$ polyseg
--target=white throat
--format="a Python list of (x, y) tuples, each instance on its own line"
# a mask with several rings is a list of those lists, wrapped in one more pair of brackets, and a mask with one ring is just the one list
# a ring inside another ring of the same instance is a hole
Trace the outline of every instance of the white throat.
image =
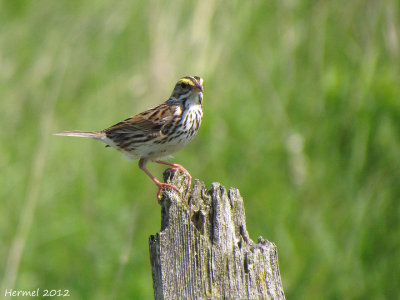
[(186, 108), (190, 108), (190, 107), (198, 105), (200, 106), (202, 105), (203, 95), (202, 93), (194, 93), (186, 100), (185, 105)]

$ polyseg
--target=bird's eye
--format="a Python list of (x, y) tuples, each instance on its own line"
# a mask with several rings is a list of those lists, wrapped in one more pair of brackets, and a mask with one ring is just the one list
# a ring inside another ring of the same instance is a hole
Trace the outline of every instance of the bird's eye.
[(180, 87), (184, 89), (187, 88), (187, 84), (183, 82), (180, 84), (182, 86)]

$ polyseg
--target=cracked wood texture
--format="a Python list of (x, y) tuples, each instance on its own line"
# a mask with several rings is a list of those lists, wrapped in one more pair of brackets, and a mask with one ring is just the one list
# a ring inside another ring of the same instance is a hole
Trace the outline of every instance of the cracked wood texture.
[(227, 190), (218, 183), (212, 183), (211, 189), (207, 189), (202, 182), (195, 180), (191, 192), (186, 191), (188, 180), (186, 176), (168, 169), (164, 174), (164, 181), (179, 187), (180, 193), (167, 189), (160, 200), (161, 210), (161, 230), (156, 235), (150, 236), (149, 243), (155, 299), (285, 299), (280, 276), (276, 245), (260, 237), (258, 243), (254, 243), (249, 237), (246, 227), (244, 205), (238, 190), (234, 188)]

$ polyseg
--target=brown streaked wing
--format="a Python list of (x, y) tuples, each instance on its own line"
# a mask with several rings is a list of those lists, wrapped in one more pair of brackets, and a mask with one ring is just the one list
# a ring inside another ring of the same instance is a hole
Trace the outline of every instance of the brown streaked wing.
[(167, 124), (173, 119), (174, 113), (178, 107), (174, 105), (168, 105), (164, 103), (154, 108), (150, 109), (126, 119), (102, 131), (108, 133), (131, 133), (139, 131), (148, 134), (152, 133), (161, 132), (162, 127)]

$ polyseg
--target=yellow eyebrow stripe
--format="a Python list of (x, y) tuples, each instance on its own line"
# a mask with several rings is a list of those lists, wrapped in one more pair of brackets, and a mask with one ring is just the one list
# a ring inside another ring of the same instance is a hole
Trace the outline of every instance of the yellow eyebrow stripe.
[(203, 88), (203, 82), (202, 78), (198, 77), (183, 77), (177, 82), (179, 83), (183, 83), (187, 84), (191, 86), (197, 86), (195, 85), (200, 84)]
[(179, 80), (179, 83), (185, 83), (189, 85), (193, 86), (195, 85), (191, 79), (187, 78), (181, 78), (183, 79)]

